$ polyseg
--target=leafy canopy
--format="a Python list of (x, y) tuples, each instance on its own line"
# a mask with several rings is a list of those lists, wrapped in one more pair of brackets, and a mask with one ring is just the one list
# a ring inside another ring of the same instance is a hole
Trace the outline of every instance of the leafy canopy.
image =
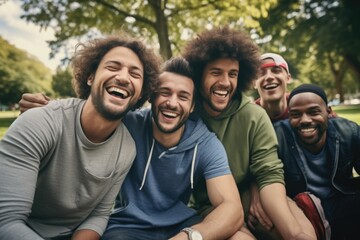
[(0, 87), (1, 91), (0, 98), (0, 104), (5, 105), (16, 103), (20, 100), (21, 96), (24, 92), (44, 92), (48, 94), (52, 94), (51, 83), (51, 71), (41, 62), (33, 56), (22, 50), (18, 49), (14, 46), (8, 43), (7, 41), (0, 37)]

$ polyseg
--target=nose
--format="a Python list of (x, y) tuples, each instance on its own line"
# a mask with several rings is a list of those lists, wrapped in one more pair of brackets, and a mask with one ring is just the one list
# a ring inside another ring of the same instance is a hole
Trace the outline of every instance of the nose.
[(271, 69), (266, 69), (265, 76), (264, 74), (265, 79), (273, 79), (273, 75), (271, 71)]
[(177, 106), (178, 100), (177, 102), (177, 97), (175, 95), (171, 95), (166, 102), (166, 105), (171, 108), (173, 108)]
[(128, 84), (129, 82), (129, 76), (128, 71), (126, 67), (125, 67), (121, 68), (121, 69), (117, 71), (117, 73), (115, 77), (116, 80), (122, 84)]
[(227, 73), (223, 73), (225, 74), (222, 74), (220, 81), (219, 81), (221, 85), (226, 86), (230, 85), (230, 79), (228, 74)]
[(300, 123), (307, 123), (311, 122), (311, 119), (308, 114), (304, 113), (305, 114), (302, 114), (300, 119)]

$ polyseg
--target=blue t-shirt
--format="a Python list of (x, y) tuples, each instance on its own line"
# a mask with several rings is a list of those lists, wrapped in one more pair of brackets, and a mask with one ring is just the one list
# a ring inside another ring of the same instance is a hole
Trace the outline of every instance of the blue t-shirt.
[[(119, 227), (126, 228), (144, 228), (165, 227), (181, 223), (197, 213), (187, 206), (191, 194), (192, 188), (191, 179), (193, 178), (194, 185), (201, 179), (209, 179), (220, 176), (231, 174), (228, 164), (226, 153), (224, 147), (214, 134), (210, 132), (200, 118), (187, 120), (184, 133), (178, 145), (169, 149), (165, 148), (152, 138), (152, 128), (151, 113), (150, 109), (144, 109), (140, 111), (128, 113), (124, 120), (124, 122), (135, 141), (137, 150), (137, 155), (132, 167), (125, 180), (119, 195), (117, 199), (115, 209), (109, 220), (108, 229)], [(192, 172), (192, 164), (195, 165)]]
[(321, 152), (317, 154), (313, 154), (303, 148), (303, 152), (306, 158), (304, 162), (305, 173), (307, 180), (308, 186), (308, 190), (314, 194), (321, 199), (326, 199), (330, 197), (335, 193), (331, 183), (331, 171), (330, 166), (327, 160), (327, 152), (325, 146), (321, 151)]

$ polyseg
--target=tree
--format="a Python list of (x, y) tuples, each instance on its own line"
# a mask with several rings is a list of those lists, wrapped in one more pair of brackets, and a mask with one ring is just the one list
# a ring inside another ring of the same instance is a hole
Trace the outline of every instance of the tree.
[(113, 33), (122, 29), (129, 31), (133, 34), (146, 40), (155, 47), (159, 49), (163, 58), (168, 59), (173, 55), (173, 51), (179, 53), (184, 41), (191, 37), (197, 32), (209, 27), (227, 24), (244, 27), (255, 28), (259, 26), (257, 22), (253, 20), (253, 16), (258, 17), (269, 7), (277, 1), (273, 0), (253, 0), (251, 5), (245, 1), (231, 0), (224, 1), (208, 0), (185, 0), (181, 1), (173, 0), (131, 0), (127, 1), (119, 0), (110, 1), (106, 0), (58, 0), (50, 1), (28, 0), (23, 2), (22, 6), (24, 13), (22, 17), (44, 28), (51, 27), (55, 30), (56, 40), (51, 42), (52, 54), (56, 54), (62, 46), (66, 45), (72, 37), (92, 37), (106, 33)]
[(0, 98), (0, 104), (7, 105), (13, 104), (18, 102), (24, 92), (46, 92), (49, 96), (53, 93), (50, 86), (51, 80), (51, 71), (47, 68), (38, 60), (34, 57), (8, 43), (7, 41), (0, 37), (0, 87), (1, 91)]
[(55, 75), (53, 75), (52, 83), (52, 87), (54, 91), (58, 96), (63, 97), (76, 97), (76, 95), (72, 86), (72, 74), (69, 69), (68, 67), (64, 70), (59, 67), (58, 67)]
[[(266, 35), (271, 35), (274, 44), (278, 44), (279, 49), (285, 49), (286, 54), (293, 56), (300, 64), (304, 64), (304, 61), (311, 61), (311, 56), (315, 57), (314, 65), (320, 65), (316, 63), (324, 59), (328, 60), (328, 70), (333, 73), (333, 85), (337, 90), (343, 100), (343, 87), (342, 80), (345, 76), (344, 68), (335, 70), (334, 64), (342, 64), (346, 63), (346, 69), (352, 69), (357, 77), (358, 84), (360, 84), (360, 42), (356, 40), (360, 38), (360, 26), (359, 28), (360, 17), (359, 12), (360, 8), (360, 4), (351, 0), (280, 0), (278, 5), (268, 11), (271, 18), (260, 19), (261, 25)], [(336, 58), (336, 62), (332, 60)]]

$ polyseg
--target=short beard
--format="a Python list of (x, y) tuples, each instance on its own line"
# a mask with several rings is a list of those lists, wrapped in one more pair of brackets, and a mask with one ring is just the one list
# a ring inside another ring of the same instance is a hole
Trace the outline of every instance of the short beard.
[(116, 121), (120, 120), (131, 110), (132, 106), (128, 106), (124, 111), (115, 113), (114, 112), (109, 110), (103, 103), (102, 98), (98, 95), (100, 94), (92, 93), (91, 94), (92, 98), (92, 102), (95, 108), (100, 114), (103, 118), (109, 121)]
[[(180, 120), (176, 126), (174, 128), (170, 129), (165, 129), (159, 124), (158, 117), (157, 115), (153, 115), (153, 119), (157, 127), (162, 133), (166, 134), (170, 134), (175, 132), (181, 128), (185, 123), (188, 117), (189, 116), (184, 116), (184, 118)], [(161, 114), (160, 109), (158, 108), (157, 112), (154, 106), (152, 106), (152, 110), (151, 108), (152, 113)]]
[(323, 134), (324, 136), (324, 131), (320, 128), (316, 128), (318, 129), (318, 133), (316, 139), (311, 142), (307, 142), (302, 138), (298, 132), (297, 130), (295, 133), (295, 134), (300, 141), (302, 145), (307, 146), (313, 146), (317, 144), (321, 141)]

